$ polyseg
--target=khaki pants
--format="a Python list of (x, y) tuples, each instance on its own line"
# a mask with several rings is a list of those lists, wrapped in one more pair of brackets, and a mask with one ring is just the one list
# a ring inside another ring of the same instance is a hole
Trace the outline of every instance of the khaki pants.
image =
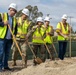
[[(26, 41), (24, 40), (17, 40), (17, 42), (19, 46), (23, 56), (22, 57), (22, 64), (25, 65), (27, 64), (27, 53), (26, 52), (28, 48), (27, 43), (23, 43)], [(15, 44), (14, 44), (12, 56), (12, 60), (15, 61), (16, 61), (18, 56), (19, 52)]]

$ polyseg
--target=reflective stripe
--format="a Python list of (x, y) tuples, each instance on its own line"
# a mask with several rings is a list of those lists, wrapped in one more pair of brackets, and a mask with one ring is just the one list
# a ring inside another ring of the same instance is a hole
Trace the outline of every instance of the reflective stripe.
[(19, 35), (25, 35), (27, 34), (17, 33)]
[(41, 40), (42, 40), (42, 37), (40, 37), (32, 36), (34, 37), (32, 38), (38, 40), (36, 39)]

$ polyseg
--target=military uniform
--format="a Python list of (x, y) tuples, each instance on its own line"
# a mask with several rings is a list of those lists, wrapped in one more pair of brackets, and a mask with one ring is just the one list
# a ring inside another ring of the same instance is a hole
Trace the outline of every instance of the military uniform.
[[(45, 31), (46, 35), (44, 39), (45, 42), (47, 46), (50, 51), (52, 57), (51, 57), (53, 61), (54, 59), (54, 50), (52, 45), (53, 41), (53, 38), (52, 37), (54, 33), (53, 31), (53, 27), (49, 25), (44, 29), (46, 29), (46, 33)], [(49, 59), (49, 54), (47, 54), (47, 55)], [(48, 52), (47, 51), (47, 53), (48, 53)]]
[[(21, 16), (18, 20), (18, 25), (19, 23), (17, 30), (17, 32), (16, 39), (20, 48), (22, 52), (22, 62), (23, 66), (26, 66), (27, 64), (27, 51), (28, 47), (26, 42), (25, 41), (26, 35), (28, 31), (30, 25), (30, 21), (26, 20), (22, 21), (21, 18)], [(12, 57), (12, 58), (14, 62), (13, 66), (14, 65), (16, 65), (16, 60), (18, 56), (16, 55), (18, 55), (18, 51), (15, 45), (14, 47)]]
[[(45, 30), (44, 27), (44, 25), (40, 26), (42, 27), (37, 27), (34, 31), (32, 35), (32, 40), (33, 46), (33, 50), (36, 56), (37, 56), (38, 51), (38, 49), (40, 53), (40, 57), (44, 63), (45, 61), (45, 57), (46, 59), (45, 52), (46, 52), (45, 49), (43, 38)], [(33, 61), (35, 65), (37, 64), (35, 60), (35, 59), (34, 57), (34, 61)], [(34, 30), (35, 25), (33, 28)]]

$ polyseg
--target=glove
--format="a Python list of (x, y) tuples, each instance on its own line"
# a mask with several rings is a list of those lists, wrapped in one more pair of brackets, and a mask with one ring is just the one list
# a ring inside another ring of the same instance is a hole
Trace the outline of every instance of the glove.
[(64, 35), (64, 38), (66, 39), (70, 38), (68, 36)]
[(35, 29), (39, 26), (37, 25), (32, 28)]

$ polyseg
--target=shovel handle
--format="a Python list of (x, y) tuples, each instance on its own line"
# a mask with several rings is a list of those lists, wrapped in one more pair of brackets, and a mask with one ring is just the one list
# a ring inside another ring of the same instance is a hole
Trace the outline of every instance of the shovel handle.
[(8, 27), (12, 35), (13, 39), (14, 43), (15, 41), (16, 47), (17, 47), (19, 52), (22, 58), (22, 53), (20, 49), (16, 40), (15, 36), (14, 36), (9, 24), (8, 23)]
[(53, 43), (52, 44), (52, 45), (57, 57), (58, 57), (58, 54), (56, 49)]
[(51, 59), (52, 59), (52, 56), (48, 47), (45, 42), (44, 44), (49, 54)]
[(29, 47), (35, 58), (36, 58), (36, 55), (35, 54), (28, 41), (26, 41)]

